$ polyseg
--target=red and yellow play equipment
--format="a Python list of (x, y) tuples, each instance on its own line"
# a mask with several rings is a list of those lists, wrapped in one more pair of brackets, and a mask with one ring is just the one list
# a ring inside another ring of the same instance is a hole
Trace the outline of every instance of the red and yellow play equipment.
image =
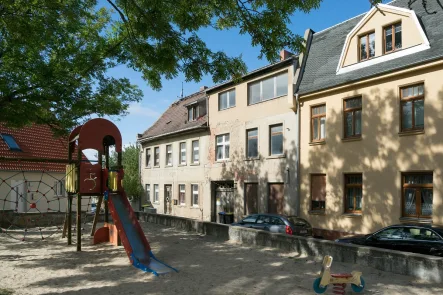
[(313, 286), (314, 291), (318, 294), (323, 294), (331, 283), (333, 286), (333, 294), (345, 294), (345, 289), (347, 284), (351, 284), (351, 287), (354, 292), (358, 293), (362, 292), (365, 286), (365, 281), (363, 280), (362, 273), (357, 271), (354, 271), (350, 273), (331, 273), (331, 268), (333, 257), (328, 255), (324, 257), (320, 274), (320, 276), (314, 281)]
[[(73, 130), (69, 138), (69, 159), (70, 163), (67, 167), (66, 184), (66, 190), (68, 194), (68, 215), (65, 226), (68, 230), (68, 244), (71, 244), (71, 230), (72, 198), (77, 195), (77, 251), (81, 251), (81, 207), (81, 196), (97, 196), (98, 200), (91, 233), (94, 237), (94, 244), (105, 242), (110, 242), (115, 245), (123, 244), (131, 264), (144, 271), (153, 273), (157, 275), (177, 270), (161, 262), (153, 255), (148, 241), (128, 200), (122, 185), (124, 174), (122, 163), (122, 139), (118, 128), (111, 122), (105, 119), (97, 118), (89, 121)], [(95, 149), (98, 153), (98, 159), (95, 163), (84, 159), (82, 151), (86, 149)], [(117, 154), (117, 165), (110, 170), (109, 163), (109, 156), (110, 146), (114, 146)], [(104, 220), (105, 226), (95, 231), (102, 203), (104, 203), (105, 211)], [(108, 219), (108, 210), (112, 216), (113, 224)], [(77, 153), (77, 159), (73, 160), (74, 153)]]

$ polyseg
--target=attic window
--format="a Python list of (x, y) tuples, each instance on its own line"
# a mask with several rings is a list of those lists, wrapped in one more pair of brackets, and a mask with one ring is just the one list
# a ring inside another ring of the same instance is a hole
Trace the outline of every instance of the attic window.
[(194, 121), (198, 119), (199, 115), (199, 109), (197, 104), (195, 104), (193, 105), (188, 107), (188, 121)]
[(11, 151), (22, 151), (18, 144), (17, 143), (12, 135), (6, 134), (1, 134), (1, 138), (5, 141)]
[(367, 34), (360, 36), (359, 40), (359, 44), (360, 60), (361, 61), (367, 60), (375, 56), (375, 32), (372, 32)]
[(402, 30), (401, 23), (395, 23), (397, 24), (390, 25), (384, 28), (384, 51), (385, 53), (389, 53), (402, 48)]

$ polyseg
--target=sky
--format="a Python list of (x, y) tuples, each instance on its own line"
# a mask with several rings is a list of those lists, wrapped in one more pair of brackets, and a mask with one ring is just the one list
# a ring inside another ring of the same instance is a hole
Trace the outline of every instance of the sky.
[[(135, 144), (137, 133), (142, 133), (149, 128), (170, 105), (180, 97), (183, 81), (184, 96), (197, 92), (201, 86), (210, 86), (214, 85), (210, 76), (205, 76), (200, 82), (184, 82), (184, 76), (180, 75), (172, 80), (163, 80), (163, 89), (159, 91), (152, 90), (139, 73), (124, 66), (119, 66), (108, 71), (109, 75), (116, 77), (126, 77), (143, 91), (144, 96), (141, 102), (129, 105), (129, 114), (124, 117), (111, 118), (121, 131), (124, 145)], [(311, 28), (314, 32), (318, 32), (370, 10), (369, 0), (323, 0), (320, 8), (309, 13), (297, 12), (292, 16), (289, 26), (293, 32), (303, 36), (306, 29)], [(210, 49), (216, 51), (220, 50), (231, 56), (242, 56), (249, 72), (270, 63), (264, 58), (259, 60), (260, 47), (251, 47), (251, 38), (247, 35), (240, 35), (238, 30), (217, 31), (213, 29), (202, 29), (199, 33), (200, 38), (204, 41)], [(382, 1), (385, 3), (390, 1)]]

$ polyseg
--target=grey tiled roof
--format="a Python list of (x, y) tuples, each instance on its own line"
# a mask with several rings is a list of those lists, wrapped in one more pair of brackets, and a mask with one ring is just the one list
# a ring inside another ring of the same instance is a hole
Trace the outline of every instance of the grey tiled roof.
[(187, 130), (198, 129), (201, 127), (207, 126), (207, 115), (201, 116), (197, 120), (189, 122), (187, 120), (187, 116), (188, 114), (186, 105), (202, 99), (205, 99), (206, 95), (205, 91), (202, 91), (195, 93), (173, 103), (161, 116), (150, 128), (146, 130), (138, 140), (141, 140), (155, 137), (159, 137), (173, 133), (178, 133)]
[[(423, 63), (438, 59), (443, 58), (443, 9), (437, 1), (427, 1), (428, 14), (424, 9), (422, 5), (422, 1), (415, 1), (411, 7), (415, 12), (428, 38), (431, 48), (420, 52), (356, 70), (344, 74), (336, 75), (336, 70), (347, 35), (365, 15), (362, 15), (313, 35), (311, 46), (309, 51), (305, 69), (299, 89), (299, 94), (305, 94), (363, 79)], [(387, 4), (409, 9), (408, 4), (409, 0), (398, 0)]]

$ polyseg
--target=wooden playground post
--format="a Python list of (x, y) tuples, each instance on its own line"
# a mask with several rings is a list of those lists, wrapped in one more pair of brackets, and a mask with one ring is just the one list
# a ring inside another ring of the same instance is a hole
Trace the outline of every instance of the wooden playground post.
[[(105, 163), (106, 169), (110, 170), (109, 169), (109, 146), (105, 146)], [(104, 209), (105, 207), (104, 217), (104, 221), (107, 223), (109, 223), (109, 219), (108, 217), (109, 211), (108, 206), (108, 202), (109, 201), (105, 200)]]
[(70, 192), (68, 195), (68, 214), (67, 225), (68, 241), (68, 245), (71, 245), (72, 243), (72, 223), (72, 195)]
[[(77, 251), (81, 251), (81, 194), (79, 189), (77, 192), (77, 225), (76, 229), (77, 233)], [(80, 185), (80, 175), (81, 169), (80, 171), (82, 156), (82, 152), (80, 148), (78, 148), (78, 153), (77, 157), (78, 161), (78, 166), (77, 181), (79, 187)]]

